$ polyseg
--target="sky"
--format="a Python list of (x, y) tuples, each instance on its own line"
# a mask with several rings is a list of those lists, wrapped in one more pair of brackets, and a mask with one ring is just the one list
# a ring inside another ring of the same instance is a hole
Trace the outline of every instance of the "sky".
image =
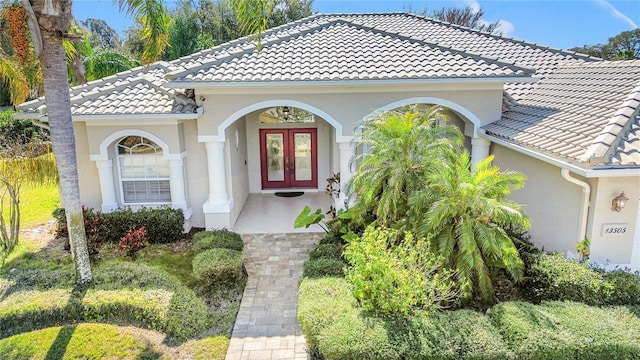
[[(503, 35), (557, 48), (565, 49), (585, 45), (604, 44), (611, 37), (625, 31), (636, 29), (640, 24), (640, 0), (565, 0), (561, 1), (543, 0), (451, 0), (444, 1), (434, 0), (427, 1), (405, 0), (358, 0), (352, 1), (330, 0), (314, 0), (314, 12), (331, 13), (396, 12), (409, 10), (420, 11), (426, 7), (428, 11), (445, 7), (462, 7), (468, 5), (474, 8), (480, 8), (485, 12), (484, 19), (490, 22), (500, 21)], [(108, 24), (122, 35), (126, 29), (133, 24), (133, 20), (120, 13), (111, 0), (73, 0), (73, 14), (76, 19), (96, 18), (105, 20)], [(175, 7), (175, 1), (171, 0), (166, 2), (170, 9)]]

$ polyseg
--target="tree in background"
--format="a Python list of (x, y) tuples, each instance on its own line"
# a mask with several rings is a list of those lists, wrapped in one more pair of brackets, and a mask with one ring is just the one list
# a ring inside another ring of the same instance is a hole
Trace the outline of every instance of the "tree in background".
[(484, 13), (482, 9), (476, 10), (468, 5), (463, 8), (442, 8), (431, 12), (431, 17), (443, 21), (462, 26), (464, 26), (478, 30), (496, 34), (501, 34), (500, 25), (499, 21), (490, 23), (483, 20)]
[(466, 6), (462, 8), (453, 7), (448, 9), (444, 7), (438, 10), (434, 10), (429, 13), (426, 7), (422, 10), (416, 11), (410, 6), (405, 11), (422, 16), (429, 17), (442, 21), (491, 33), (498, 35), (502, 35), (502, 31), (500, 28), (500, 21), (496, 21), (491, 23), (483, 19), (484, 15), (484, 11), (480, 8), (477, 10), (470, 6)]
[[(179, 2), (172, 16), (173, 20), (169, 29), (169, 43), (166, 53), (161, 57), (165, 60), (172, 60), (245, 36), (253, 34), (259, 34), (266, 29), (282, 25), (312, 15), (313, 0), (281, 0), (259, 1), (233, 0), (201, 0), (194, 2), (185, 0)], [(142, 33), (139, 25), (127, 29), (124, 44), (124, 48), (132, 58), (139, 58), (144, 42), (141, 38)]]
[(608, 60), (623, 60), (640, 59), (640, 29), (633, 29), (635, 30), (625, 31), (613, 37), (609, 38), (607, 44), (586, 45), (569, 49), (569, 50), (578, 52)]
[(101, 19), (87, 18), (86, 20), (81, 22), (81, 25), (87, 28), (90, 33), (89, 40), (93, 49), (110, 49), (117, 50), (121, 47), (122, 43), (119, 36), (115, 30), (108, 25), (105, 21)]

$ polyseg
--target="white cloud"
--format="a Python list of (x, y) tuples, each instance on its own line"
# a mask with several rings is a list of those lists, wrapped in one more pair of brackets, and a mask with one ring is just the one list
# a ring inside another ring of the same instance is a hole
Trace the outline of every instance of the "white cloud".
[[(498, 29), (503, 33), (501, 34), (505, 36), (509, 36), (515, 29), (514, 25), (510, 22), (502, 19), (498, 21), (499, 25)], [(471, 7), (474, 12), (480, 11), (480, 4), (478, 0), (465, 0), (464, 3), (467, 6)], [(488, 25), (492, 23), (492, 21), (482, 20), (479, 22), (483, 25)]]
[(625, 22), (634, 29), (638, 28), (638, 25), (630, 18), (618, 10), (611, 4), (608, 2), (604, 0), (593, 0), (595, 3), (609, 10), (613, 16), (624, 21)]
[(515, 29), (514, 25), (510, 22), (506, 20), (499, 20), (499, 28), (502, 33), (502, 35), (507, 36), (511, 36), (511, 34)]
[(465, 2), (467, 6), (471, 7), (474, 13), (477, 13), (479, 10), (480, 12), (480, 5), (478, 1), (476, 0), (466, 0)]

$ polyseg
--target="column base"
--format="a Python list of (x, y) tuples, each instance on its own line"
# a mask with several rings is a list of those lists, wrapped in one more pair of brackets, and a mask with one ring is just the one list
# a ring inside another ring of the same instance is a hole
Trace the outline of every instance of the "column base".
[(119, 207), (120, 206), (116, 203), (103, 203), (101, 206), (101, 211), (104, 213), (110, 213), (118, 209)]
[(205, 218), (205, 225), (206, 229), (212, 229), (229, 228), (234, 224), (231, 224), (231, 210), (233, 207), (233, 200), (229, 199), (228, 201), (224, 202), (212, 202), (208, 201), (203, 204), (203, 211)]

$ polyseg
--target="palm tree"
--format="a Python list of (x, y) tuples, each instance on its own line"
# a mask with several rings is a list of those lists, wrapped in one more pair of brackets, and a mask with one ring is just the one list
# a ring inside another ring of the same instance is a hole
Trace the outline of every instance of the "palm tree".
[(512, 188), (522, 187), (526, 176), (515, 172), (500, 172), (498, 167), (492, 165), (493, 155), (479, 163), (474, 171), (470, 171), (470, 156), (466, 150), (461, 153), (449, 152), (440, 166), (431, 168), (425, 179), (425, 189), (414, 194), (409, 201), (410, 208), (409, 219), (414, 225), (415, 232), (430, 239), (434, 251), (444, 257), (448, 262), (448, 266), (457, 271), (459, 282), (464, 295), (472, 296), (474, 285), (485, 302), (494, 302), (492, 279), (492, 270), (503, 269), (516, 281), (522, 279), (523, 263), (513, 242), (505, 230), (514, 226), (526, 231), (530, 225), (528, 217), (523, 213), (520, 206), (507, 198)]
[[(29, 17), (27, 21), (32, 38), (35, 54), (40, 60), (43, 76), (45, 98), (53, 147), (60, 179), (60, 190), (62, 203), (65, 207), (72, 253), (78, 283), (87, 283), (92, 281), (92, 277), (84, 228), (79, 189), (74, 131), (72, 122), (67, 70), (63, 40), (70, 38), (71, 14), (71, 0), (22, 0)], [(144, 57), (148, 62), (158, 58), (166, 46), (168, 17), (166, 9), (160, 0), (119, 0), (120, 8), (143, 20), (146, 25), (144, 36), (147, 41)]]
[(439, 158), (442, 152), (460, 147), (462, 143), (462, 135), (452, 126), (436, 126), (438, 121), (446, 118), (440, 107), (431, 107), (421, 113), (416, 106), (404, 111), (395, 111), (387, 112), (365, 123), (358, 145), (362, 146), (367, 150), (354, 159), (358, 167), (350, 182), (348, 190), (350, 196), (355, 196), (357, 202), (352, 211), (359, 213), (358, 218), (371, 211), (383, 226), (395, 225), (404, 218), (408, 209), (408, 198), (412, 192), (422, 189), (425, 175)]

